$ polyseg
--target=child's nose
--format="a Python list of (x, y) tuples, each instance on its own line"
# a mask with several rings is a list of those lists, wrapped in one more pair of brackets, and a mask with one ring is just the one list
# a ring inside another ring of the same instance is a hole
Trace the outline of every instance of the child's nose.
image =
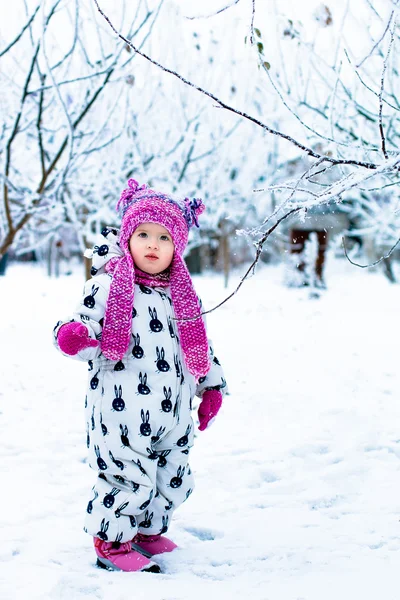
[(158, 246), (158, 242), (157, 238), (149, 238), (148, 241), (148, 247), (155, 248), (159, 247)]

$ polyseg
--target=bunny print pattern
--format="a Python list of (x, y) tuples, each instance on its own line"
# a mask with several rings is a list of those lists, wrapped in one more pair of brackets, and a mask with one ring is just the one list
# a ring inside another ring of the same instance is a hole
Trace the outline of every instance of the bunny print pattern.
[[(188, 498), (194, 487), (193, 475), (188, 461), (194, 435), (194, 425), (191, 415), (192, 398), (208, 387), (223, 387), (223, 374), (220, 365), (215, 362), (210, 349), (212, 369), (197, 386), (192, 374), (186, 369), (180, 347), (169, 288), (145, 288), (135, 285), (135, 316), (132, 320), (131, 343), (122, 361), (110, 361), (102, 355), (100, 347), (82, 349), (74, 358), (89, 361), (89, 374), (85, 407), (87, 426), (85, 437), (89, 448), (89, 464), (97, 475), (97, 480), (88, 497), (85, 526), (87, 532), (106, 541), (129, 541), (139, 532), (147, 534), (165, 533), (175, 509)], [(82, 299), (72, 319), (85, 324), (92, 339), (101, 339), (102, 323), (111, 277), (99, 269), (99, 273), (86, 284)], [(55, 328), (55, 342), (60, 325)]]

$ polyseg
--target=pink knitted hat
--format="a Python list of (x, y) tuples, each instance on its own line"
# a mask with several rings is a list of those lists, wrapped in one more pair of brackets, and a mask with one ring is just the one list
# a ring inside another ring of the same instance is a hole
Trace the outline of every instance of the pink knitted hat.
[(142, 223), (150, 222), (159, 224), (165, 227), (171, 235), (174, 243), (174, 253), (170, 269), (170, 290), (184, 359), (187, 367), (197, 380), (208, 372), (210, 365), (208, 343), (204, 322), (200, 315), (201, 309), (189, 272), (182, 256), (188, 240), (189, 229), (194, 225), (198, 226), (197, 218), (206, 208), (200, 199), (179, 201), (139, 184), (133, 179), (129, 179), (127, 188), (122, 193), (116, 209), (122, 211), (122, 220), (119, 243), (124, 256), (112, 260), (118, 261), (113, 270), (113, 277), (106, 306), (101, 345), (102, 352), (109, 360), (121, 360), (128, 348), (131, 339), (132, 315), (134, 299), (135, 269), (129, 247), (129, 240), (136, 228)]

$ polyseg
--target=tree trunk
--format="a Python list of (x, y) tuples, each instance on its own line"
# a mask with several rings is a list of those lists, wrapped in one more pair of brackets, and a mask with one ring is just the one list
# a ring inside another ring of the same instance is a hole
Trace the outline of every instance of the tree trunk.
[(0, 276), (5, 276), (6, 272), (7, 265), (8, 255), (6, 252), (0, 259)]
[(383, 265), (383, 270), (384, 274), (391, 283), (397, 283), (396, 277), (393, 270), (393, 262), (391, 257), (387, 257), (389, 258), (386, 258), (382, 261)]
[(224, 287), (227, 288), (228, 286), (230, 271), (230, 260), (229, 241), (229, 237), (228, 235), (224, 235), (223, 240), (223, 246), (224, 268)]

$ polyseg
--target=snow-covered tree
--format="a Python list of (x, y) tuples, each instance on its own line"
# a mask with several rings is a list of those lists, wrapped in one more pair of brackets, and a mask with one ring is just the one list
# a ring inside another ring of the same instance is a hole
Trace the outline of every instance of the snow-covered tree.
[[(112, 151), (113, 144), (121, 135), (125, 125), (127, 90), (129, 86), (129, 69), (137, 57), (123, 45), (117, 44), (108, 27), (94, 18), (93, 4), (65, 0), (37, 1), (19, 0), (11, 5), (7, 4), (7, 19), (3, 19), (0, 29), (0, 83), (3, 92), (0, 98), (1, 127), (0, 144), (1, 175), (0, 236), (0, 257), (14, 244), (20, 249), (34, 247), (55, 237), (59, 228), (68, 222), (79, 234), (80, 211), (85, 210), (72, 194), (77, 173), (83, 173), (97, 154)], [(119, 3), (118, 10), (119, 24), (123, 23), (130, 38), (141, 46), (150, 34), (163, 1)], [(80, 243), (84, 247), (83, 235), (79, 235)], [(81, 191), (84, 196), (85, 190), (83, 185)]]

